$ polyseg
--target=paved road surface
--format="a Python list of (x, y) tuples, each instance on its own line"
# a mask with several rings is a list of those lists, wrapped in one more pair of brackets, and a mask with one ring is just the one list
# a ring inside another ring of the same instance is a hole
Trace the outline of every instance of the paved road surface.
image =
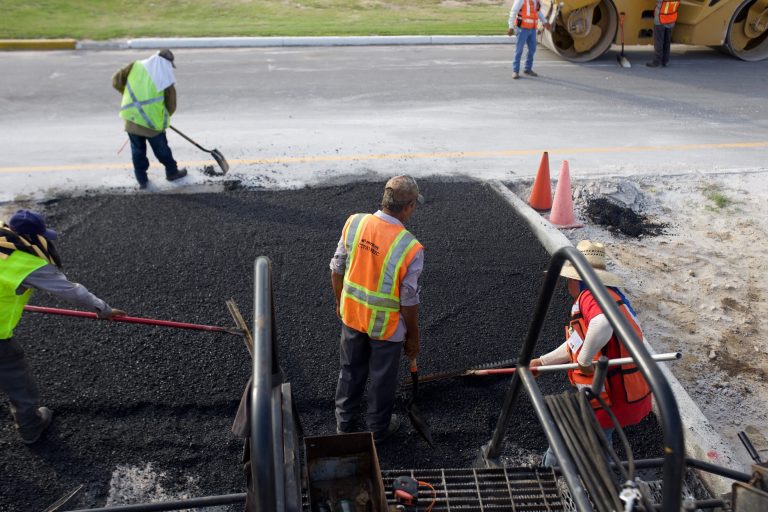
[[(219, 148), (233, 165), (233, 175), (256, 184), (294, 186), (346, 175), (390, 174), (400, 170), (416, 174), (458, 174), (502, 178), (534, 175), (541, 150), (551, 150), (555, 177), (560, 159), (569, 158), (572, 176), (601, 173), (711, 172), (724, 169), (764, 167), (768, 148), (768, 62), (745, 63), (706, 48), (675, 46), (670, 69), (645, 68), (649, 47), (632, 47), (628, 52), (633, 68), (618, 68), (613, 52), (592, 63), (577, 65), (563, 61), (544, 48), (538, 53), (535, 67), (541, 78), (511, 81), (511, 45), (465, 46), (236, 49), (231, 50), (177, 50), (179, 109), (173, 123), (205, 146)], [(147, 56), (148, 52), (124, 51), (0, 53), (0, 190), (0, 201), (48, 188), (67, 190), (85, 181), (91, 186), (133, 186), (129, 148), (117, 155), (126, 138), (117, 115), (119, 96), (110, 86), (111, 73), (129, 61)], [(178, 160), (200, 168), (208, 157), (172, 133), (170, 140)], [(204, 182), (205, 176), (195, 172), (191, 182)]]

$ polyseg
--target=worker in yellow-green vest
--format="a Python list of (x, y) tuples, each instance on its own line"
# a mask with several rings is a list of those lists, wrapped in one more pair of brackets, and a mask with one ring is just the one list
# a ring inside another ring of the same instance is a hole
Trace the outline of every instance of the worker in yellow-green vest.
[(359, 407), (368, 379), (366, 424), (376, 443), (383, 442), (399, 429), (401, 419), (392, 413), (397, 389), (400, 357), (404, 352), (414, 366), (420, 343), (420, 333), (418, 324), (419, 292), (418, 280), (424, 265), (424, 248), (403, 225), (413, 214), (417, 204), (424, 201), (416, 182), (411, 176), (395, 176), (386, 183), (380, 210), (373, 214), (358, 213), (348, 217), (330, 265), (332, 285), (336, 301), (336, 312), (342, 323), (340, 343), (340, 370), (335, 401), (337, 434), (355, 432)]
[(137, 60), (120, 69), (113, 77), (112, 82), (114, 88), (123, 94), (120, 115), (125, 121), (125, 128), (130, 140), (135, 176), (141, 189), (147, 188), (149, 161), (146, 155), (146, 147), (148, 141), (158, 160), (164, 165), (167, 180), (172, 181), (187, 176), (187, 169), (179, 169), (168, 144), (165, 132), (170, 123), (170, 118), (176, 108), (176, 97), (174, 69), (174, 55), (170, 50), (164, 49), (144, 60)]
[(8, 225), (0, 221), (0, 390), (8, 396), (14, 421), (23, 442), (29, 444), (36, 442), (51, 423), (53, 412), (46, 407), (41, 407), (38, 388), (27, 363), (22, 347), (13, 337), (14, 330), (19, 321), (33, 289), (45, 290), (61, 298), (93, 310), (103, 319), (124, 316), (125, 312), (112, 308), (81, 285), (68, 280), (60, 269), (61, 263), (53, 242), (57, 237), (57, 232), (46, 228), (45, 221), (40, 214), (27, 210), (19, 210), (9, 220)]

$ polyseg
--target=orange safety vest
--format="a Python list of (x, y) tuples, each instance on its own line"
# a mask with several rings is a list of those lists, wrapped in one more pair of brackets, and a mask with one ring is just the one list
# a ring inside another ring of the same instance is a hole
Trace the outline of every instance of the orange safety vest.
[(373, 339), (386, 340), (394, 334), (400, 320), (400, 285), (412, 260), (423, 247), (410, 232), (401, 225), (392, 224), (371, 214), (355, 214), (348, 219), (344, 227), (342, 235), (347, 253), (347, 258), (340, 304), (341, 317), (345, 325), (360, 332), (365, 332)]
[(528, 29), (533, 29), (537, 27), (538, 21), (538, 12), (540, 9), (540, 2), (537, 0), (524, 0), (520, 10), (517, 15), (516, 24), (519, 28)]
[[(650, 394), (650, 388), (635, 364), (628, 364), (615, 367), (609, 367), (601, 396), (609, 406), (614, 402), (610, 397), (615, 397), (622, 393), (625, 402), (630, 403), (638, 402)], [(587, 332), (587, 325), (581, 313), (580, 301), (586, 290), (577, 298), (572, 308), (570, 324), (566, 328), (568, 354), (572, 363), (576, 363)], [(600, 356), (604, 355), (610, 359), (631, 357), (621, 340), (614, 334), (600, 352), (594, 356), (594, 361), (598, 360)], [(643, 340), (643, 334), (634, 315), (621, 298), (614, 290), (608, 288), (609, 293), (639, 338)], [(571, 383), (578, 388), (592, 386), (593, 375), (584, 374), (579, 369), (568, 370), (568, 376)], [(598, 400), (592, 400), (592, 406), (596, 409), (601, 409)], [(620, 379), (612, 378), (620, 374)]]
[(680, 1), (676, 1), (664, 0), (661, 4), (659, 10), (659, 20), (660, 24), (672, 24), (676, 23)]

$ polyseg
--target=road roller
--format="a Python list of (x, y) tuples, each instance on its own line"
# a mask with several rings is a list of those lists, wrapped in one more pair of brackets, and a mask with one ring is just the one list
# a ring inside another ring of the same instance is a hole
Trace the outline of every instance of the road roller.
[[(565, 59), (575, 62), (586, 62), (600, 57), (614, 44), (620, 44), (622, 28), (625, 45), (652, 45), (655, 0), (542, 0), (542, 11), (553, 19), (553, 32), (544, 31), (543, 41), (546, 46)], [(768, 57), (768, 0), (681, 0), (677, 22), (672, 33), (672, 43), (718, 47), (738, 58), (747, 61), (759, 61)]]

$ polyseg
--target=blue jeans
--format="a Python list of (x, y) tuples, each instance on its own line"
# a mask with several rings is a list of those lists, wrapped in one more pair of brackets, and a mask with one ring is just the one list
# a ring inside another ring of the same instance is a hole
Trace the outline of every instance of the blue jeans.
[[(545, 452), (542, 460), (541, 465), (547, 467), (554, 467), (558, 465), (558, 461), (552, 450), (550, 445)], [(613, 434), (615, 430), (614, 428), (608, 428), (603, 430), (604, 433), (608, 441), (609, 445), (612, 443)]]
[(519, 73), (520, 69), (520, 64), (524, 46), (528, 46), (525, 68), (526, 72), (532, 70), (534, 57), (536, 51), (537, 43), (536, 36), (538, 31), (534, 28), (530, 29), (519, 28), (517, 32), (517, 36), (513, 69), (514, 72)]
[(143, 184), (148, 181), (147, 170), (149, 167), (149, 161), (146, 155), (146, 143), (149, 142), (154, 154), (160, 162), (164, 165), (166, 173), (166, 177), (170, 177), (178, 172), (178, 168), (177, 163), (174, 159), (170, 148), (168, 144), (165, 131), (153, 137), (144, 137), (139, 135), (128, 133), (131, 144), (132, 157), (134, 168), (135, 176), (139, 184)]

